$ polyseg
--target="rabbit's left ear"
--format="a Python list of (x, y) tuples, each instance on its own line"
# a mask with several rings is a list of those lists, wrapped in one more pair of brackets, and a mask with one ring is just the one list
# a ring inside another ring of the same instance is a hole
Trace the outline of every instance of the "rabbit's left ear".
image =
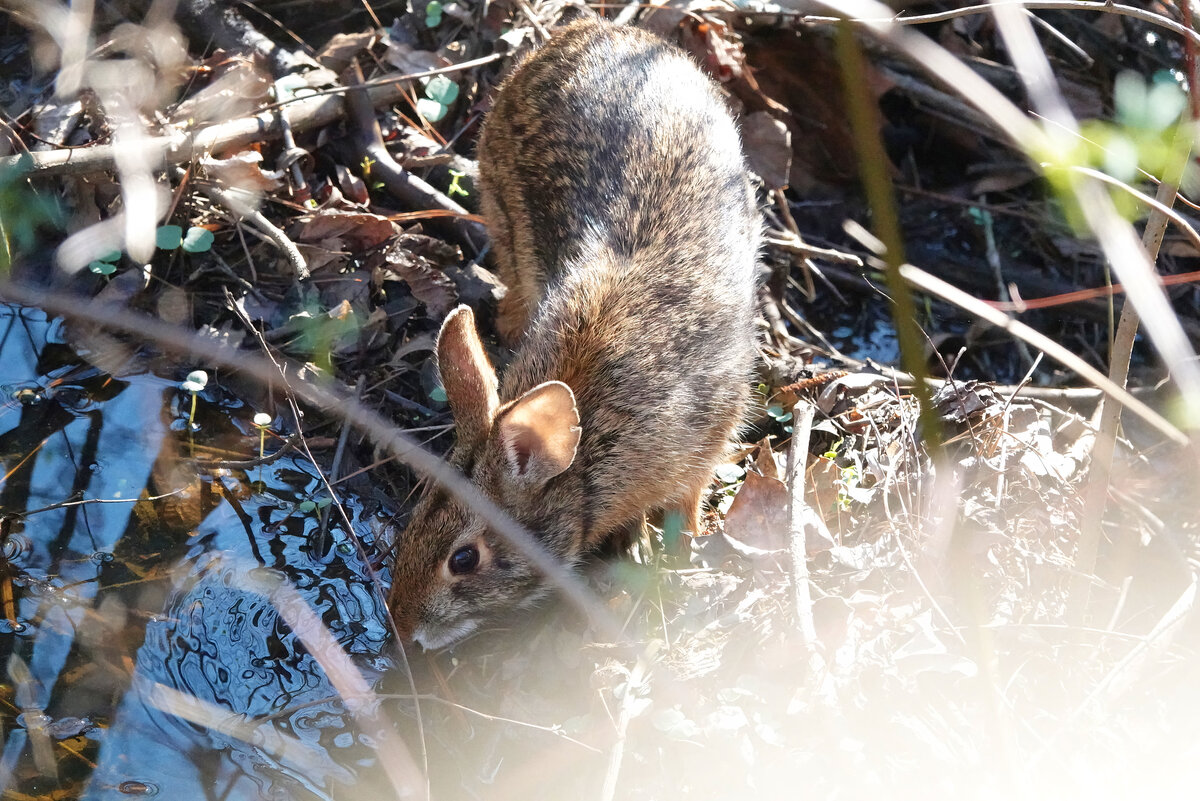
[(572, 390), (564, 383), (552, 380), (530, 389), (501, 414), (497, 426), (497, 436), (507, 458), (510, 474), (522, 483), (541, 485), (563, 472), (573, 463), (581, 434), (580, 419)]
[(499, 405), (496, 374), (477, 333), (471, 308), (462, 305), (453, 310), (444, 321), (436, 343), (438, 369), (457, 428), (457, 437), (461, 442), (480, 443), (488, 436)]

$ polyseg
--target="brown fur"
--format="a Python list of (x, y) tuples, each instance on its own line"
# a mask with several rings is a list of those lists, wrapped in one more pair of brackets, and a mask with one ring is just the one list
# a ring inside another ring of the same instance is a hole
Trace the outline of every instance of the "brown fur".
[[(620, 534), (649, 509), (679, 510), (689, 530), (696, 531), (702, 494), (742, 419), (755, 352), (752, 323), (760, 223), (734, 123), (715, 87), (681, 52), (645, 32), (591, 21), (569, 25), (519, 67), (502, 86), (479, 145), (483, 203), (507, 295), (500, 308), (499, 327), (504, 340), (520, 346), (498, 386), (465, 306), (451, 313), (438, 339), (439, 366), (459, 431), (450, 460), (568, 564)], [(437, 648), (463, 637), (495, 614), (529, 605), (545, 592), (542, 580), (521, 556), (488, 531), (482, 520), (434, 490), (421, 501), (400, 541), (390, 603), (402, 636)], [(479, 552), (479, 567), (465, 576), (450, 572), (451, 555), (466, 546)]]

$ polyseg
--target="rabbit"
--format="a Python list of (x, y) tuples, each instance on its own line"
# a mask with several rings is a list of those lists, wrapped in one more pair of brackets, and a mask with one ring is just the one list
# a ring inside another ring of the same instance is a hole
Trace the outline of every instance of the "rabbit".
[[(501, 380), (489, 360), (468, 307), (459, 306), (445, 319), (436, 343), (436, 362), (457, 429), (449, 460), (566, 565), (626, 534), (651, 510), (678, 511), (685, 530), (697, 534), (704, 492), (742, 422), (757, 352), (754, 323), (761, 222), (734, 120), (716, 87), (683, 52), (647, 32), (594, 20), (575, 22), (559, 30), (502, 83), (478, 142), (482, 203), (500, 273), (509, 290), (497, 310), (497, 330), (516, 350)], [(547, 583), (522, 554), (489, 530), (486, 521), (430, 486), (398, 540), (389, 605), (401, 637), (430, 651), (456, 643), (500, 615), (531, 606), (547, 593)]]

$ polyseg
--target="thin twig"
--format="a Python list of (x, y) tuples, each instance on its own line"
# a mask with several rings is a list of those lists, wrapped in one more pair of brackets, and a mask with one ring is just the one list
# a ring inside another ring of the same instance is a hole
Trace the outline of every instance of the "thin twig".
[(805, 479), (811, 428), (815, 413), (814, 407), (806, 401), (799, 401), (793, 407), (793, 435), (789, 446), (785, 481), (789, 495), (788, 510), (789, 538), (792, 566), (793, 597), (798, 626), (803, 644), (811, 653), (817, 645), (807, 559), (806, 529), (816, 515), (803, 497), (807, 484)]
[[(351, 87), (343, 86), (316, 91), (266, 106), (253, 115), (189, 131), (178, 130), (161, 136), (147, 138), (144, 144), (148, 159), (157, 159), (166, 164), (181, 164), (210, 151), (231, 149), (279, 136), (273, 112), (276, 108), (286, 108), (285, 112), (294, 132), (299, 133), (329, 124), (344, 116), (344, 103), (339, 96)], [(83, 174), (111, 169), (115, 163), (116, 149), (111, 143), (88, 147), (63, 148), (0, 158), (0, 171), (23, 168), (31, 170), (30, 178), (66, 174)], [(421, 78), (462, 71), (498, 60), (501, 54), (494, 55), (433, 70), (366, 81), (362, 86), (368, 88), (372, 106), (377, 108), (397, 102), (404, 97), (404, 83)]]
[(1026, 341), (1032, 346), (1045, 352), (1047, 356), (1074, 371), (1130, 410), (1172, 441), (1182, 445), (1188, 444), (1188, 437), (1155, 411), (1134, 397), (1126, 390), (1113, 384), (1105, 375), (1055, 341), (1019, 321), (1011, 319), (992, 307), (913, 265), (907, 264), (901, 267), (901, 275), (915, 287), (932, 294)]
[[(291, 266), (298, 282), (306, 280), (311, 276), (305, 258), (296, 245), (284, 231), (276, 226), (260, 211), (231, 192), (211, 184), (197, 182), (197, 186), (201, 192), (236, 216), (244, 219), (280, 249), (286, 260)], [(181, 169), (175, 168), (177, 178), (181, 178), (183, 173)]]

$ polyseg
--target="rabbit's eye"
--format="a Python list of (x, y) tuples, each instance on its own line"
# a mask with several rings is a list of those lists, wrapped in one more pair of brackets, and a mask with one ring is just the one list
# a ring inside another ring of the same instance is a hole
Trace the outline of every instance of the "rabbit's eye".
[(480, 560), (480, 555), (478, 549), (473, 546), (466, 546), (455, 551), (451, 556), (449, 560), (449, 568), (452, 574), (457, 575), (463, 575), (473, 572), (478, 567)]

